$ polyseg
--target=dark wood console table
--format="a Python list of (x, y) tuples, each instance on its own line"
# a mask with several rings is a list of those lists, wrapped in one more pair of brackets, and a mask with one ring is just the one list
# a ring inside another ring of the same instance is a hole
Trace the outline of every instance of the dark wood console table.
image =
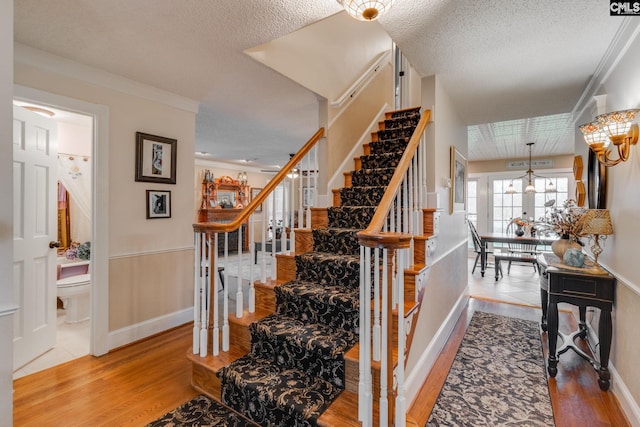
[[(591, 364), (599, 375), (598, 383), (601, 390), (608, 391), (610, 384), (610, 374), (608, 367), (612, 335), (612, 325), (611, 316), (616, 278), (604, 270), (601, 274), (595, 273), (593, 268), (573, 268), (563, 265), (559, 258), (549, 253), (545, 253), (540, 256), (538, 261), (541, 269), (541, 279), (542, 329), (547, 331), (549, 352), (547, 369), (550, 376), (554, 378), (558, 371), (557, 366), (560, 355), (571, 349)], [(601, 309), (598, 328), (600, 362), (597, 361), (579, 348), (574, 341), (578, 338), (587, 339), (586, 310), (588, 306)], [(579, 329), (568, 336), (558, 332), (558, 303), (568, 303), (579, 307)], [(559, 335), (563, 344), (557, 349), (557, 341)]]

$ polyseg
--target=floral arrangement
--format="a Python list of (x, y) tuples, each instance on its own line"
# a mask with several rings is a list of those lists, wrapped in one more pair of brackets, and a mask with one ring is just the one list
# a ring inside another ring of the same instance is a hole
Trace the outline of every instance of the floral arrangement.
[(585, 211), (585, 209), (578, 206), (575, 200), (569, 199), (563, 203), (563, 208), (555, 208), (543, 218), (536, 222), (536, 226), (539, 231), (546, 234), (555, 233), (564, 238), (568, 238), (576, 241), (583, 236), (582, 231), (582, 224), (580, 220)]
[[(523, 227), (530, 225), (531, 225), (531, 221), (521, 217), (518, 217), (513, 219), (510, 221), (518, 226)], [(523, 215), (525, 214), (527, 213), (523, 213)]]
[(65, 252), (65, 257), (70, 260), (77, 258), (84, 260), (90, 260), (90, 242), (86, 242), (82, 244), (76, 242), (72, 242), (69, 248)]

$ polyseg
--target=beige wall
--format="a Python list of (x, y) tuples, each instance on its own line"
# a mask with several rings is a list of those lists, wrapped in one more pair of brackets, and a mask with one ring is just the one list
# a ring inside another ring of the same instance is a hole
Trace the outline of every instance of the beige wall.
[(327, 147), (328, 157), (326, 175), (331, 177), (351, 151), (354, 145), (366, 130), (368, 125), (382, 108), (386, 104), (393, 105), (393, 74), (391, 64), (381, 68), (376, 76), (368, 86), (350, 103), (345, 106), (343, 110), (337, 110), (329, 107), (329, 120), (332, 124), (327, 132)]
[(13, 181), (12, 108), (13, 86), (13, 0), (0, 0), (0, 52), (4, 53), (0, 57), (0, 192), (3, 201), (0, 205), (0, 427), (10, 427), (13, 423), (13, 383), (12, 379), (13, 361), (13, 268), (13, 199), (12, 195)]
[[(467, 138), (466, 127), (458, 115), (447, 94), (435, 76), (423, 78), (421, 86), (423, 106), (433, 107), (436, 113), (434, 122), (430, 124), (427, 133), (427, 184), (429, 192), (439, 192), (441, 203), (440, 226), (437, 249), (433, 256), (434, 261), (428, 274), (423, 302), (417, 322), (411, 349), (407, 362), (407, 372), (410, 373), (424, 352), (436, 337), (437, 333), (452, 311), (456, 303), (464, 294), (467, 287), (467, 236), (464, 212), (449, 214), (449, 191), (437, 184), (450, 173), (450, 145), (455, 145), (466, 157), (467, 147)], [(463, 264), (465, 268), (456, 268)]]
[[(631, 157), (628, 161), (607, 169), (608, 178), (607, 207), (610, 211), (615, 233), (606, 240), (599, 262), (613, 273), (618, 280), (614, 310), (612, 362), (634, 401), (636, 414), (640, 414), (640, 371), (638, 367), (638, 356), (640, 352), (640, 342), (638, 338), (637, 325), (640, 319), (640, 270), (637, 266), (638, 241), (640, 243), (640, 227), (638, 227), (638, 216), (640, 206), (640, 145), (632, 147)], [(609, 71), (607, 80), (603, 82), (597, 95), (606, 94), (606, 111), (640, 108), (640, 79), (637, 74), (640, 69), (640, 39), (636, 36), (629, 46), (627, 51), (614, 69)], [(576, 127), (576, 153), (588, 159), (588, 149)], [(578, 117), (576, 125), (592, 121), (594, 113), (590, 107)], [(611, 389), (620, 397), (621, 387), (616, 385), (615, 378)]]
[[(503, 160), (505, 159), (497, 160), (477, 161), (469, 162), (468, 172), (471, 174), (480, 173), (507, 172), (505, 171), (514, 172), (520, 172), (518, 171), (507, 169), (506, 165), (507, 161), (516, 160), (524, 160), (522, 159), (513, 158), (515, 159)], [(553, 169), (573, 169), (574, 154), (561, 156), (532, 157), (533, 160), (540, 159), (548, 160), (549, 159), (553, 160)], [(586, 157), (582, 159), (586, 165)], [(544, 169), (540, 169), (539, 172), (544, 173)], [(529, 160), (527, 156), (525, 160)]]
[[(15, 63), (15, 84), (109, 107), (109, 123), (105, 124), (109, 131), (109, 194), (95, 194), (97, 198), (108, 198), (109, 214), (109, 272), (114, 275), (109, 280), (109, 331), (183, 310), (192, 305), (192, 298), (186, 298), (187, 293), (191, 293), (193, 271), (184, 264), (193, 247), (193, 188), (195, 113), (120, 91), (93, 84), (51, 72), (43, 71), (44, 67)], [(177, 185), (139, 182), (135, 182), (135, 135), (136, 131), (177, 139)], [(171, 190), (171, 218), (146, 220), (146, 190)], [(173, 272), (159, 276), (158, 271)], [(154, 294), (153, 301), (143, 299)]]

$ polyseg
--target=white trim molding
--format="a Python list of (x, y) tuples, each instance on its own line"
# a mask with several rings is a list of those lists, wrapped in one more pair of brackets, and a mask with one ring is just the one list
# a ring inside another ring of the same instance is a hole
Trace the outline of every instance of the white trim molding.
[(613, 365), (609, 362), (609, 370), (611, 374), (611, 390), (618, 400), (623, 412), (633, 427), (640, 427), (640, 408), (634, 399), (630, 391)]
[(111, 350), (168, 330), (175, 327), (180, 326), (193, 321), (193, 307), (189, 307), (166, 315), (151, 319), (132, 325), (110, 332), (108, 338), (108, 349)]
[(0, 317), (9, 316), (15, 314), (16, 312), (20, 307), (16, 305), (12, 306), (2, 307), (0, 309)]
[(435, 363), (442, 351), (462, 314), (466, 309), (469, 299), (469, 288), (467, 286), (458, 299), (442, 324), (427, 347), (406, 379), (405, 386), (406, 398), (408, 402), (412, 402), (431, 371)]

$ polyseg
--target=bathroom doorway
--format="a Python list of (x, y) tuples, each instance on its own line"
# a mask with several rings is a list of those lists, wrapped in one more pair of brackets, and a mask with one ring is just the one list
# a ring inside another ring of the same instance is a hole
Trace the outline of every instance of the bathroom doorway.
[[(57, 240), (61, 246), (57, 252), (54, 282), (60, 278), (61, 266), (85, 265), (87, 278), (91, 276), (93, 261), (91, 255), (91, 247), (95, 241), (94, 234), (93, 190), (94, 186), (93, 153), (95, 133), (94, 116), (88, 115), (30, 101), (16, 100), (13, 104), (50, 117), (57, 127), (57, 183), (56, 202), (58, 210), (58, 229)], [(93, 280), (81, 288), (87, 291), (85, 299), (75, 295), (80, 288), (75, 286), (62, 290), (64, 298), (57, 298), (58, 302), (55, 319), (56, 339), (54, 347), (20, 367), (14, 372), (14, 378), (30, 374), (49, 367), (92, 353), (92, 324), (91, 297)], [(69, 315), (77, 312), (80, 303), (82, 315)], [(52, 239), (56, 241), (56, 234), (52, 233)], [(72, 305), (74, 310), (70, 311)]]

